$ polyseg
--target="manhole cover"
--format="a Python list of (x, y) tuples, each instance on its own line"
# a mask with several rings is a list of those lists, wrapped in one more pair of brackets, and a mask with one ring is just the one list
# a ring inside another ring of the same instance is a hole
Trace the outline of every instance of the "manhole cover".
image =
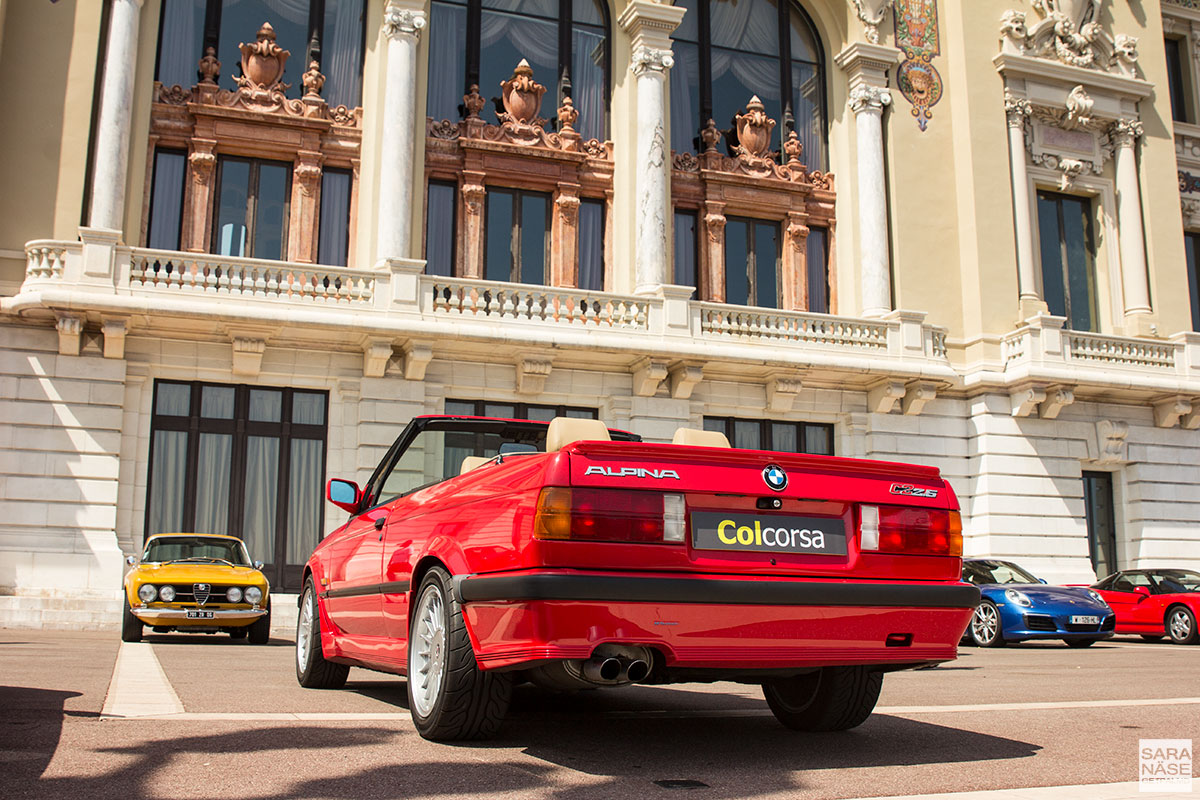
[(685, 779), (665, 779), (653, 781), (653, 783), (663, 788), (670, 789), (686, 789), (709, 788), (708, 785), (700, 781)]

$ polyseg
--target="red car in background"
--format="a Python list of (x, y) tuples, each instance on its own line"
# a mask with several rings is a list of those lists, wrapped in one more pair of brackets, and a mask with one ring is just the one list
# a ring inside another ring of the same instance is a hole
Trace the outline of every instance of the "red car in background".
[(1144, 639), (1156, 641), (1167, 635), (1176, 644), (1200, 644), (1200, 631), (1197, 626), (1197, 620), (1200, 616), (1200, 572), (1178, 569), (1124, 570), (1109, 576), (1093, 585), (1116, 614), (1116, 633), (1140, 634)]
[(884, 673), (952, 660), (980, 590), (960, 581), (962, 537), (956, 496), (934, 468), (731, 448), (723, 434), (681, 428), (672, 444), (650, 444), (591, 419), (559, 418), (549, 422), (430, 416), (411, 421), (363, 489), (348, 481), (330, 480), (327, 499), (351, 514), (345, 524), (318, 544), (305, 567), (296, 644), (297, 680), (307, 688), (339, 688), (351, 665), (406, 675), (411, 714), (420, 735), (437, 740), (484, 738), (498, 731), (515, 683), (526, 682), (554, 691), (627, 685), (726, 680), (762, 685), (767, 702), (782, 724), (801, 730), (842, 730), (861, 724), (875, 707)]

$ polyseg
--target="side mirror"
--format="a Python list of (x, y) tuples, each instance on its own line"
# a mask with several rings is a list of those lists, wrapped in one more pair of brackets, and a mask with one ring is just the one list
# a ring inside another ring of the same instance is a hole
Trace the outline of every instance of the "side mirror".
[(1144, 586), (1135, 586), (1133, 592), (1145, 598), (1152, 596), (1149, 588)]
[(361, 491), (355, 482), (335, 478), (328, 481), (327, 488), (327, 498), (330, 503), (350, 513), (356, 513), (361, 499)]
[(253, 567), (257, 570), (261, 571), (264, 565), (264, 562), (257, 560), (253, 562)]
[(131, 566), (133, 566), (137, 564), (136, 558), (132, 555), (126, 557), (126, 563)]

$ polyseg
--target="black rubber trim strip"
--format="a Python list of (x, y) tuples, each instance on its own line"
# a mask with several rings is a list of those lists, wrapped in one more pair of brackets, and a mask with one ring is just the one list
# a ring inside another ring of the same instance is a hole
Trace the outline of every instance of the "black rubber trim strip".
[(551, 600), (649, 602), (731, 605), (839, 606), (941, 608), (974, 608), (980, 601), (980, 588), (970, 584), (934, 585), (737, 580), (723, 579), (576, 575), (572, 574), (530, 574), (498, 576), (464, 576), (458, 583), (459, 596), (466, 602), (509, 600)]
[(394, 594), (408, 592), (410, 584), (408, 581), (396, 581), (387, 583), (367, 584), (329, 590), (319, 594), (323, 598), (333, 598), (363, 596), (377, 594)]

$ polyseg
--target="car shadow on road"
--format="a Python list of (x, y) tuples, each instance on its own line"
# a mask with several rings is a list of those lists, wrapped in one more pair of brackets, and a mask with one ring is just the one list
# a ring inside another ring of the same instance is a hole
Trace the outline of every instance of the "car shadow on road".
[(79, 716), (78, 712), (64, 712), (66, 700), (81, 696), (81, 692), (52, 690), (15, 686), (0, 686), (0, 707), (3, 711), (0, 720), (0, 797), (12, 797), (12, 792), (5, 789), (6, 784), (19, 785), (36, 780), (45, 771), (59, 744), (64, 716)]
[(234, 639), (224, 633), (202, 634), (167, 633), (148, 633), (143, 635), (143, 641), (157, 645), (169, 645), (173, 646), (203, 644), (210, 646), (254, 647), (294, 647), (294, 641), (289, 639), (272, 637), (265, 645), (251, 645), (246, 638)]

